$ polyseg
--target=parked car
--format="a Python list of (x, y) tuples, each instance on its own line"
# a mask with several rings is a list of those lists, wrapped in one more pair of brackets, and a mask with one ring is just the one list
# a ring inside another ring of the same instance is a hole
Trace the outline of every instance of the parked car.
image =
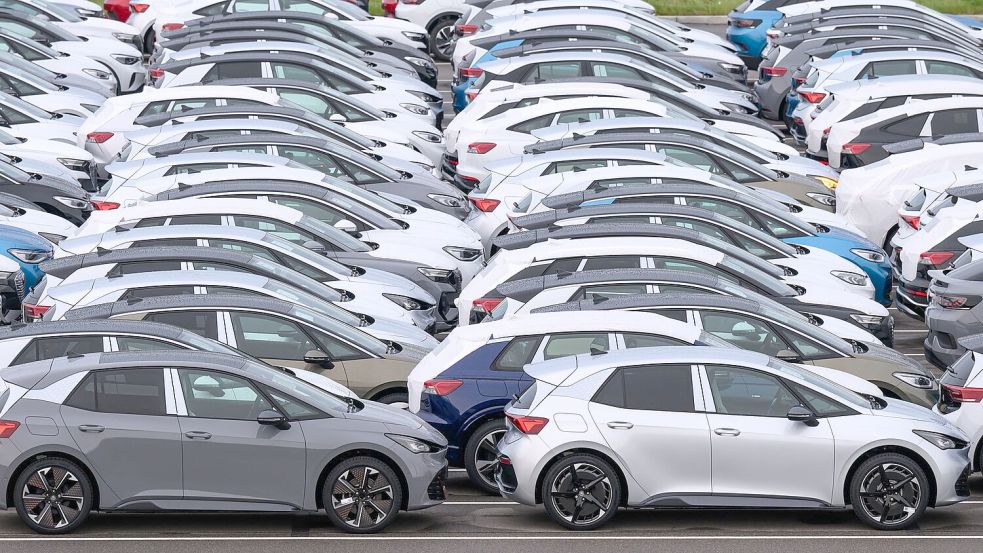
[(942, 415), (952, 424), (967, 434), (970, 438), (969, 453), (973, 471), (983, 471), (983, 450), (980, 445), (983, 441), (983, 418), (981, 414), (980, 403), (983, 399), (983, 381), (980, 377), (981, 367), (978, 353), (983, 347), (983, 336), (976, 334), (965, 336), (959, 339), (959, 346), (966, 351), (945, 371), (940, 380), (942, 395), (939, 403), (934, 410)]

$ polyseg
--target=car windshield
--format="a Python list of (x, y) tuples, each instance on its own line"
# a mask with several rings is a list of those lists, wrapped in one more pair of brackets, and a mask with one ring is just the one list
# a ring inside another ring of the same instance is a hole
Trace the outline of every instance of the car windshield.
[(325, 316), (316, 311), (300, 305), (296, 305), (290, 311), (291, 315), (310, 324), (325, 333), (354, 345), (377, 357), (383, 357), (388, 351), (388, 346), (381, 341), (350, 325)]
[(306, 382), (284, 371), (261, 363), (252, 363), (246, 367), (249, 372), (271, 383), (275, 387), (297, 399), (323, 411), (346, 411), (348, 407), (347, 400), (338, 397), (324, 390)]
[(298, 223), (298, 227), (310, 231), (316, 235), (325, 237), (335, 244), (347, 251), (358, 252), (367, 252), (372, 251), (371, 247), (345, 232), (338, 229), (320, 220), (304, 215)]
[(294, 257), (308, 264), (336, 275), (350, 275), (353, 270), (323, 255), (319, 255), (311, 250), (295, 244), (285, 239), (275, 235), (267, 233), (263, 238), (263, 242), (273, 245), (278, 249), (289, 253)]
[(19, 144), (22, 142), (16, 138), (5, 131), (0, 129), (0, 142), (4, 145), (12, 145)]
[(338, 179), (333, 179), (330, 177), (326, 177), (324, 182), (329, 182), (335, 188), (355, 201), (373, 208), (393, 214), (400, 214), (405, 213), (406, 209), (402, 206), (391, 201), (378, 194), (367, 191), (359, 187)]
[(646, 42), (651, 45), (656, 45), (658, 50), (670, 52), (681, 52), (682, 50), (678, 45), (655, 33), (645, 27), (644, 23), (640, 25), (631, 25), (631, 34), (640, 38), (642, 42)]
[(4, 93), (0, 93), (0, 103), (22, 113), (26, 113), (39, 120), (50, 120), (54, 118), (52, 114), (31, 104), (13, 96)]
[(861, 409), (870, 409), (870, 402), (865, 399), (858, 393), (809, 371), (802, 370), (788, 363), (773, 358), (767, 363), (770, 367), (785, 375), (801, 380), (840, 401)]
[(49, 14), (58, 20), (66, 22), (77, 23), (82, 22), (83, 18), (71, 10), (65, 9), (59, 5), (42, 0), (33, 0), (32, 3), (41, 8), (38, 12)]
[(0, 154), (0, 174), (18, 182), (23, 183), (28, 182), (31, 178), (29, 174), (16, 167), (9, 163), (9, 158)]
[(354, 326), (359, 326), (362, 320), (353, 314), (296, 287), (284, 284), (278, 281), (270, 280), (262, 287), (271, 292), (277, 297), (293, 303), (308, 306), (315, 310), (328, 316), (332, 319)]

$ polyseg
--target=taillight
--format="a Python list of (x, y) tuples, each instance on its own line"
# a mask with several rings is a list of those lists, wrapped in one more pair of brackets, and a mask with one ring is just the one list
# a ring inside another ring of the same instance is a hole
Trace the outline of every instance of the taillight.
[(761, 73), (766, 76), (771, 77), (779, 77), (783, 76), (787, 73), (788, 69), (784, 67), (761, 67)]
[(476, 78), (481, 76), (483, 72), (483, 69), (474, 67), (462, 67), (459, 70), (460, 77), (465, 79), (472, 78)]
[(145, 13), (150, 6), (151, 5), (143, 3), (130, 3), (129, 6), (131, 10), (136, 13)]
[(831, 131), (831, 127), (828, 127), (824, 129), (822, 133), (823, 137), (828, 137)]
[(464, 383), (460, 380), (454, 379), (432, 379), (425, 382), (423, 392), (431, 395), (446, 396), (458, 388)]
[(460, 36), (464, 36), (473, 34), (478, 31), (478, 26), (471, 24), (458, 24), (455, 28), (455, 32)]
[(847, 143), (842, 146), (842, 152), (849, 154), (857, 155), (861, 154), (869, 148), (872, 145), (868, 143)]
[(148, 73), (151, 78), (156, 79), (162, 78), (166, 72), (160, 68), (151, 68)]
[(473, 154), (484, 154), (494, 149), (497, 145), (496, 143), (484, 142), (476, 142), (468, 145), (467, 152)]
[(16, 421), (4, 420), (0, 420), (0, 438), (9, 438), (16, 430), (20, 425), (20, 423)]
[(947, 385), (943, 385), (944, 390), (948, 393), (952, 400), (963, 403), (978, 403), (983, 402), (983, 388), (972, 388)]
[(795, 86), (799, 86), (805, 83), (806, 79), (805, 77), (793, 77), (793, 81), (795, 85)]
[(185, 27), (185, 23), (166, 23), (161, 26), (164, 31), (174, 31)]
[(948, 295), (937, 295), (934, 299), (939, 306), (946, 309), (959, 309), (967, 305), (968, 299), (967, 297)]
[(490, 212), (494, 211), (501, 202), (499, 200), (486, 198), (469, 198), (472, 204), (479, 210), (483, 212)]
[(97, 200), (90, 200), (90, 204), (91, 204), (94, 210), (100, 211), (113, 210), (119, 208), (120, 204), (116, 202)]
[(498, 307), (505, 298), (479, 298), (472, 301), (472, 310), (480, 310), (487, 314), (491, 314), (497, 306)]
[(919, 263), (937, 266), (944, 264), (955, 256), (955, 252), (947, 251), (938, 251), (934, 252), (930, 251), (928, 252), (924, 252), (919, 255)]
[(31, 320), (41, 320), (50, 308), (52, 306), (46, 305), (38, 305), (26, 303), (22, 303), (22, 311), (25, 318)]
[(465, 94), (469, 101), (474, 101), (477, 96), (478, 96), (479, 92), (475, 90), (471, 89), (469, 89)]
[(397, 0), (383, 0), (381, 4), (382, 9), (385, 17), (394, 17), (398, 2)]
[(549, 419), (541, 417), (521, 416), (506, 414), (507, 417), (513, 426), (521, 432), (528, 435), (534, 435), (539, 433), (548, 423)]
[(920, 222), (920, 216), (904, 215), (900, 215), (901, 219), (912, 228), (916, 230), (919, 228)]
[(91, 143), (102, 144), (114, 136), (114, 133), (110, 132), (91, 132), (86, 135), (86, 142)]
[(806, 101), (810, 103), (819, 103), (825, 98), (826, 94), (819, 92), (807, 92), (799, 91), (799, 95)]

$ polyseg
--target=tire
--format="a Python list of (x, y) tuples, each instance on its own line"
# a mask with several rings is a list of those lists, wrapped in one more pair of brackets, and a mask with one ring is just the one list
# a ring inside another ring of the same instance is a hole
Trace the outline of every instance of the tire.
[[(444, 16), (439, 19), (431, 26), (429, 36), (430, 48), (432, 56), (435, 60), (446, 62), (450, 60), (453, 50), (453, 26), (457, 18), (453, 16)], [(446, 48), (442, 45), (448, 44)]]
[(22, 521), (33, 531), (40, 534), (67, 534), (78, 528), (86, 519), (92, 507), (94, 496), (92, 484), (87, 474), (79, 465), (65, 459), (52, 457), (35, 461), (22, 470), (17, 476), (13, 490), (13, 502), (16, 510)]
[(850, 498), (853, 509), (858, 518), (867, 525), (880, 530), (902, 530), (916, 523), (927, 507), (929, 498), (929, 479), (920, 465), (908, 456), (894, 453), (885, 453), (874, 456), (860, 465), (855, 472), (850, 483)]
[(329, 471), (322, 490), (322, 500), (327, 516), (336, 527), (345, 532), (356, 534), (369, 534), (381, 531), (396, 519), (402, 502), (403, 492), (399, 479), (393, 470), (385, 463), (373, 457), (358, 456), (344, 460)]
[(467, 442), (464, 453), (464, 464), (469, 479), (473, 486), (489, 494), (499, 495), (500, 493), (494, 479), (494, 471), (497, 464), (496, 455), (496, 444), (506, 431), (504, 419), (495, 419), (482, 424), (472, 433)]
[(398, 406), (402, 408), (408, 408), (408, 392), (390, 392), (378, 397), (375, 401), (385, 404), (390, 405)]
[(148, 55), (153, 53), (156, 40), (156, 36), (155, 32), (153, 28), (149, 29), (144, 38), (144, 54)]
[(576, 454), (559, 460), (549, 468), (543, 480), (541, 492), (547, 515), (554, 521), (565, 528), (575, 530), (593, 530), (604, 525), (615, 515), (620, 504), (622, 491), (618, 474), (608, 462), (597, 456), (590, 454)]

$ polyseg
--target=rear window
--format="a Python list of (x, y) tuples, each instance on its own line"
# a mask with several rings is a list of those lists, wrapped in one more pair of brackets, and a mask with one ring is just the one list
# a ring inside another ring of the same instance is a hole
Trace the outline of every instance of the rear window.
[(940, 380), (940, 384), (961, 387), (965, 386), (975, 366), (975, 353), (972, 351), (968, 351), (948, 368)]

